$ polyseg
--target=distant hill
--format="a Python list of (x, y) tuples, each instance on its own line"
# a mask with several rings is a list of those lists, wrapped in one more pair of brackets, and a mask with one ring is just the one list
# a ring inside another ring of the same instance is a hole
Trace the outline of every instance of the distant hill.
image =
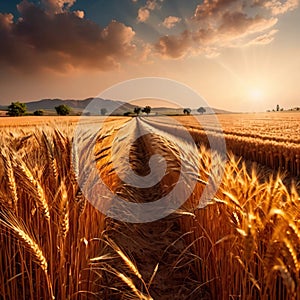
[(84, 113), (92, 115), (99, 115), (101, 110), (102, 109), (106, 109), (108, 115), (109, 114), (121, 115), (128, 111), (133, 111), (134, 107), (133, 105), (121, 101), (117, 101), (109, 100), (98, 98), (89, 98), (82, 100), (72, 100), (50, 99), (44, 99), (39, 101), (31, 102), (26, 103), (27, 107), (29, 111), (33, 111), (38, 109), (47, 110), (51, 110), (55, 111), (55, 107), (61, 105), (66, 105), (72, 108), (73, 112), (82, 113), (84, 110)]
[[(153, 107), (152, 112), (160, 114), (173, 115), (179, 115), (183, 114), (183, 109), (181, 108), (174, 108), (160, 107), (158, 108), (154, 108)], [(234, 113), (229, 111), (218, 109), (207, 107), (205, 107), (206, 112), (203, 114), (229, 114)], [(196, 115), (200, 113), (197, 112), (197, 109), (192, 109), (191, 113), (192, 115)]]
[[(72, 110), (73, 115), (84, 113), (88, 115), (100, 115), (101, 109), (105, 109), (108, 115), (112, 114), (115, 115), (122, 115), (127, 112), (133, 112), (135, 106), (129, 103), (121, 101), (111, 100), (99, 98), (89, 98), (82, 100), (66, 99), (68, 100), (56, 99), (40, 99), (42, 100), (28, 102), (26, 103), (29, 114), (37, 110), (44, 110), (46, 115), (56, 115), (55, 107), (61, 105), (65, 105), (69, 106)], [(156, 108), (152, 108), (151, 114), (170, 115), (179, 115), (183, 114), (183, 109), (177, 108), (160, 107)], [(231, 112), (223, 110), (205, 107), (206, 111), (205, 114), (209, 114), (213, 113), (220, 114), (226, 114)], [(0, 106), (0, 110), (7, 110), (7, 106)], [(193, 109), (191, 113), (194, 114), (198, 114), (197, 109)]]
[[(206, 112), (204, 113), (207, 114), (232, 114), (237, 112), (233, 112), (225, 110), (214, 108), (209, 107), (205, 107)], [(192, 109), (192, 114), (198, 114), (197, 109), (193, 110)]]
[[(133, 111), (135, 106), (125, 102), (119, 101), (109, 100), (98, 98), (88, 98), (83, 100), (76, 100), (70, 99), (66, 100), (58, 99), (44, 99), (37, 101), (27, 102), (26, 104), (28, 112), (33, 112), (36, 110), (44, 110), (47, 115), (55, 114), (55, 107), (61, 105), (65, 105), (69, 106), (72, 110), (72, 114), (80, 114), (83, 112), (89, 115), (99, 115), (101, 110), (106, 108), (107, 114), (122, 115), (126, 112)], [(8, 106), (0, 106), (0, 110), (6, 110)]]

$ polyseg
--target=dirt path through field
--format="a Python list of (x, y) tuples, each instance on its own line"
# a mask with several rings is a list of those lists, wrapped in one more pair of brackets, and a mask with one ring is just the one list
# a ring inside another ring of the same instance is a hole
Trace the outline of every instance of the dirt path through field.
[[(149, 282), (156, 267), (158, 265), (154, 278), (149, 289), (149, 291), (153, 299), (165, 300), (170, 299), (209, 299), (207, 291), (201, 289), (197, 289), (200, 283), (197, 283), (191, 268), (192, 264), (193, 258), (190, 252), (186, 250), (187, 246), (181, 232), (178, 221), (178, 216), (170, 215), (170, 216), (148, 223), (139, 223), (135, 224), (111, 220), (111, 225), (112, 229), (107, 232), (109, 236), (135, 263), (145, 282)], [(139, 136), (144, 133), (145, 126), (150, 126), (142, 120), (137, 118), (130, 121), (132, 123), (131, 130), (128, 134), (134, 136), (130, 151), (130, 165), (137, 176), (148, 176), (151, 172), (154, 177), (159, 175), (156, 169), (150, 169), (149, 164), (149, 158), (154, 154), (160, 154), (165, 158), (167, 165), (166, 175), (155, 186), (144, 188), (132, 187), (122, 181), (115, 178), (111, 182), (119, 181), (113, 188), (114, 192), (121, 196), (126, 201), (141, 203), (148, 203), (159, 199), (170, 192), (179, 179), (180, 162), (176, 148), (162, 137), (154, 134), (147, 134), (135, 139)], [(117, 295), (115, 299), (120, 299)]]

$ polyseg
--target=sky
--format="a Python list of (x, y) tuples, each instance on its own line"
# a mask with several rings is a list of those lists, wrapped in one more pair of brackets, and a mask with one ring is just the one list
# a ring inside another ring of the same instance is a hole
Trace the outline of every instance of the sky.
[[(232, 111), (262, 111), (275, 108), (277, 104), (285, 109), (300, 106), (300, 10), (298, 0), (133, 0), (0, 0), (0, 104), (8, 104), (13, 101), (27, 102), (45, 98), (82, 99), (99, 95), (104, 90), (122, 81), (142, 77), (161, 77), (175, 80), (192, 88), (205, 99), (209, 106)], [(198, 108), (193, 99), (187, 99), (181, 104), (185, 107)]]

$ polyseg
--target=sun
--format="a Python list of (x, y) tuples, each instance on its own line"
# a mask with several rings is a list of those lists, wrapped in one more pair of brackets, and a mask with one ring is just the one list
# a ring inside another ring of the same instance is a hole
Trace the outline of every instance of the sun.
[(264, 91), (260, 88), (254, 87), (256, 88), (252, 88), (250, 90), (249, 88), (248, 95), (250, 99), (250, 100), (255, 101), (259, 101), (263, 100), (264, 96)]

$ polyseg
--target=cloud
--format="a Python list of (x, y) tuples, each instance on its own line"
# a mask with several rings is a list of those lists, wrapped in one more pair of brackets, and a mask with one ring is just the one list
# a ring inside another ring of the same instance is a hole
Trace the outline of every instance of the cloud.
[(274, 29), (267, 33), (259, 36), (250, 41), (249, 42), (246, 46), (253, 45), (265, 45), (269, 44), (274, 40), (275, 36), (278, 31)]
[(147, 8), (152, 11), (156, 9), (158, 7), (158, 3), (157, 0), (147, 0), (146, 5)]
[(194, 15), (192, 18), (193, 20), (202, 22), (207, 19), (210, 18), (217, 17), (225, 11), (229, 9), (232, 10), (236, 10), (242, 6), (243, 1), (235, 0), (214, 0), (212, 1), (208, 0), (204, 0), (202, 4), (197, 5), (196, 9), (195, 10)]
[(5, 14), (0, 13), (0, 28), (1, 28), (9, 30), (11, 26), (13, 23), (14, 16), (11, 13)]
[(72, 12), (78, 17), (83, 19), (85, 15), (84, 11), (77, 10)]
[(227, 12), (222, 16), (222, 20), (217, 30), (218, 31), (218, 35), (222, 37), (223, 39), (234, 40), (243, 36), (261, 32), (272, 27), (277, 23), (278, 19), (276, 18), (267, 18), (261, 17), (257, 15), (253, 17), (248, 17), (247, 14), (240, 12), (235, 12), (231, 13)]
[(162, 24), (163, 24), (163, 26), (169, 29), (173, 28), (175, 25), (181, 21), (181, 18), (173, 16), (170, 16), (165, 18)]
[[(0, 14), (0, 38), (1, 42), (0, 53), (0, 66), (5, 66), (16, 70), (30, 72), (45, 69), (51, 69), (60, 72), (65, 72), (71, 69), (83, 68), (101, 70), (109, 70), (119, 67), (120, 63), (129, 59), (136, 54), (136, 46), (133, 41), (135, 34), (132, 28), (116, 21), (112, 21), (104, 28), (99, 27), (97, 24), (84, 18), (84, 12), (80, 11), (70, 12), (71, 11), (58, 12), (51, 14), (32, 4), (27, 1), (23, 1), (18, 5), (18, 9), (21, 16), (18, 21), (14, 21), (12, 14)], [(60, 8), (63, 9), (62, 3), (70, 5), (75, 1), (56, 1), (60, 3)], [(51, 3), (55, 1), (47, 1)]]
[(150, 17), (150, 13), (149, 9), (148, 9), (144, 7), (143, 7), (139, 9), (138, 12), (137, 21), (141, 23), (142, 23), (146, 22), (149, 18)]
[[(150, 15), (150, 12), (158, 8), (159, 8), (159, 4), (158, 4), (157, 0), (147, 0), (145, 5), (139, 8), (137, 17), (137, 21), (140, 23), (144, 23), (145, 22), (149, 19)], [(163, 0), (160, 0), (160, 2), (163, 2)]]
[(167, 58), (180, 58), (184, 56), (190, 48), (191, 46), (191, 40), (190, 35), (188, 31), (184, 31), (181, 35), (177, 36), (171, 35), (173, 36), (165, 36), (161, 37), (157, 43), (155, 45), (155, 49), (159, 52), (162, 57)]
[(74, 4), (77, 1), (75, 0), (41, 0), (41, 3), (42, 5), (48, 13), (52, 13), (56, 14), (58, 13), (62, 13), (69, 10)]
[(295, 10), (298, 6), (299, 5), (299, 1), (297, 0), (286, 0), (282, 1), (276, 0), (254, 0), (254, 5), (257, 6), (261, 6), (267, 9), (268, 10), (275, 16), (283, 14), (287, 13), (286, 12)]
[(153, 46), (149, 43), (144, 43), (141, 48), (141, 50), (139, 54), (138, 61), (144, 63), (151, 63), (154, 61), (151, 61), (150, 57), (153, 51)]
[[(277, 32), (276, 25), (280, 17), (298, 6), (298, 1), (294, 0), (281, 1), (277, 0), (205, 0), (195, 8), (193, 16), (186, 17), (185, 21), (188, 25), (188, 29), (177, 34), (161, 36), (152, 44), (146, 39), (136, 39), (134, 28), (113, 20), (104, 28), (85, 18), (85, 13), (81, 10), (72, 10), (75, 0), (41, 0), (40, 6), (24, 0), (17, 6), (20, 17), (16, 20), (12, 14), (0, 13), (0, 68), (8, 68), (24, 72), (30, 72), (50, 69), (59, 72), (65, 72), (76, 69), (92, 69), (104, 71), (119, 68), (123, 62), (150, 61), (154, 54), (166, 59), (175, 59), (182, 58), (188, 55), (204, 55), (208, 57), (218, 56), (224, 48), (237, 47), (244, 47), (252, 45), (266, 45), (273, 41)], [(138, 14), (138, 21), (142, 23), (147, 21), (153, 11), (159, 9), (163, 0), (147, 0), (144, 6), (140, 7)], [(168, 15), (161, 24), (167, 28), (172, 28), (182, 20), (177, 17)]]
[[(267, 44), (273, 41), (276, 31), (274, 28), (278, 21), (279, 15), (295, 9), (298, 5), (298, 0), (292, 0), (281, 1), (275, 0), (254, 0), (250, 1), (230, 0), (205, 0), (197, 6), (192, 17), (187, 20), (189, 24), (188, 33), (180, 34), (176, 36), (164, 36), (159, 38), (155, 45), (156, 52), (164, 58), (180, 58), (188, 55), (203, 54), (210, 57), (213, 57), (219, 54), (223, 48), (242, 47), (257, 44)], [(179, 46), (179, 50), (174, 49)]]

